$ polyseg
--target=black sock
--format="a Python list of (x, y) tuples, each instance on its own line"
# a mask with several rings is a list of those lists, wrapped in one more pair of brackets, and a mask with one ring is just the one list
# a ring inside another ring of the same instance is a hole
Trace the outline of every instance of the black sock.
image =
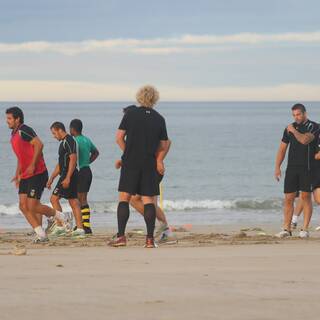
[(156, 212), (155, 205), (151, 203), (149, 204), (144, 205), (144, 219), (146, 223), (147, 229), (147, 237), (149, 238), (153, 238), (154, 233), (156, 216)]
[(127, 202), (121, 201), (123, 202), (119, 202), (117, 211), (118, 227), (118, 237), (124, 236), (127, 222), (128, 221), (130, 212), (129, 211), (129, 203)]

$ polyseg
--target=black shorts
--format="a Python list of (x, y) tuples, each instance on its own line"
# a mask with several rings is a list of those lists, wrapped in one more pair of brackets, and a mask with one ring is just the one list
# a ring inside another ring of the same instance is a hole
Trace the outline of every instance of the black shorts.
[(87, 193), (89, 192), (92, 181), (92, 173), (90, 167), (84, 167), (79, 170), (78, 177), (78, 183), (77, 187), (78, 189), (78, 193)]
[(164, 175), (161, 175), (161, 174), (157, 172), (158, 183), (160, 184), (162, 181), (164, 177)]
[(284, 185), (284, 193), (295, 193), (299, 191), (306, 192), (312, 192), (313, 190), (312, 173), (308, 168), (300, 167), (288, 167), (286, 171)]
[(21, 179), (19, 185), (19, 194), (27, 194), (28, 199), (29, 198), (36, 199), (40, 200), (47, 183), (48, 179), (48, 172), (46, 171), (42, 173), (26, 179)]
[(312, 173), (312, 184), (313, 190), (318, 189), (316, 188), (320, 188), (320, 168), (315, 168)]
[(74, 199), (78, 198), (77, 184), (78, 182), (78, 172), (79, 171), (75, 170), (70, 180), (70, 184), (68, 188), (64, 189), (61, 184), (62, 182), (65, 178), (64, 176), (59, 178), (59, 180), (56, 186), (53, 191), (53, 195), (55, 195), (61, 198), (68, 199)]
[(123, 167), (122, 166), (121, 171), (118, 192), (125, 192), (134, 195), (138, 194), (142, 196), (156, 196), (160, 194), (159, 185), (159, 179), (158, 174), (155, 168), (134, 169)]

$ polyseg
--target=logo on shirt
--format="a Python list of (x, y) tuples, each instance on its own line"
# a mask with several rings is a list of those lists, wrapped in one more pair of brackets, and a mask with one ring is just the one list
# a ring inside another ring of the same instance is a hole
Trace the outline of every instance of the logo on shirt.
[(32, 189), (30, 192), (30, 196), (33, 197), (35, 196), (35, 189)]

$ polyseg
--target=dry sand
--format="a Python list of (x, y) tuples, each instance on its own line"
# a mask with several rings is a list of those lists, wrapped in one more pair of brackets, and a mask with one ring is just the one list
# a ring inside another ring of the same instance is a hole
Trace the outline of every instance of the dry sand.
[[(109, 248), (104, 243), (111, 237), (111, 233), (102, 232), (84, 240), (72, 240), (67, 238), (61, 238), (44, 245), (32, 245), (24, 232), (0, 233), (0, 320), (31, 319), (87, 319), (147, 319), (151, 320), (164, 319), (170, 320), (189, 319), (254, 319), (319, 319), (320, 309), (319, 299), (320, 295), (320, 238), (316, 237), (308, 240), (292, 239), (280, 240), (268, 235), (261, 235), (262, 230), (254, 228), (244, 231), (229, 226), (217, 228), (207, 227), (195, 228), (190, 232), (177, 232), (178, 244), (164, 245), (157, 249), (142, 249), (144, 236), (131, 231), (129, 245), (125, 248)], [(15, 253), (24, 253), (26, 249), (26, 255), (16, 256)]]

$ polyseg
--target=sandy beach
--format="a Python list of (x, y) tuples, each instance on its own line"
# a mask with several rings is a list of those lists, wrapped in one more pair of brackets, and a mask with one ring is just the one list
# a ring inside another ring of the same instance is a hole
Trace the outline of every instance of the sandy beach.
[[(234, 319), (283, 319), (284, 316), (291, 319), (318, 319), (320, 286), (319, 270), (320, 258), (319, 254), (320, 238), (317, 236), (307, 240), (294, 239), (280, 240), (268, 235), (262, 235), (258, 228), (237, 232), (234, 227), (199, 227), (185, 233), (182, 228), (176, 234), (178, 240), (176, 244), (164, 245), (152, 250), (141, 248), (144, 236), (134, 230), (130, 231), (129, 247), (123, 248), (109, 248), (104, 243), (113, 234), (100, 230), (98, 234), (85, 240), (57, 239), (43, 245), (33, 245), (25, 232), (17, 231), (1, 234), (0, 247), (0, 300), (1, 320), (12, 319), (96, 319)], [(21, 252), (26, 249), (26, 255), (15, 256)], [(229, 232), (216, 232), (220, 228)]]

